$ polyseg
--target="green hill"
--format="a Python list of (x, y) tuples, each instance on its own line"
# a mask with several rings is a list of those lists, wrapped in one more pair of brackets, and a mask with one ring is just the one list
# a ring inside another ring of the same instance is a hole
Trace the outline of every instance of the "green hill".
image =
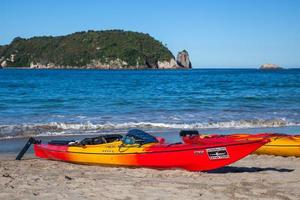
[[(164, 62), (169, 62), (175, 58), (167, 47), (147, 34), (135, 32), (118, 30), (109, 30), (105, 31), (97, 31), (77, 32), (69, 35), (53, 37), (52, 36), (34, 37), (29, 39), (25, 39), (18, 37), (13, 40), (10, 45), (0, 46), (0, 64), (4, 62), (6, 66), (23, 67), (71, 68), (156, 68), (160, 68), (159, 63)], [(174, 68), (179, 67), (174, 65)]]

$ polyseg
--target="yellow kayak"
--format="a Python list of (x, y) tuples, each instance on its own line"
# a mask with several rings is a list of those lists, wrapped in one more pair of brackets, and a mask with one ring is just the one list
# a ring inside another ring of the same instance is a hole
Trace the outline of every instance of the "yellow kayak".
[(251, 134), (247, 134), (239, 133), (241, 134), (221, 135), (216, 134), (214, 135), (199, 135), (198, 132), (189, 136), (181, 135), (183, 137), (183, 141), (187, 143), (192, 143), (205, 144), (207, 139), (210, 143), (214, 137), (218, 142), (222, 141), (224, 142), (244, 140), (270, 139), (270, 142), (265, 144), (256, 150), (253, 154), (263, 154), (281, 156), (293, 156), (300, 157), (300, 135), (293, 135), (277, 134), (269, 133)]
[(237, 139), (249, 139), (266, 138), (270, 139), (270, 142), (264, 145), (258, 149), (253, 153), (258, 154), (263, 154), (281, 156), (293, 156), (300, 157), (300, 135), (293, 135), (275, 134), (271, 134), (266, 133), (262, 134), (235, 134), (228, 136)]
[(285, 136), (281, 137), (275, 136), (270, 138), (271, 140), (272, 141), (264, 145), (254, 152), (256, 154), (264, 154), (282, 156), (293, 156), (300, 157), (300, 136)]

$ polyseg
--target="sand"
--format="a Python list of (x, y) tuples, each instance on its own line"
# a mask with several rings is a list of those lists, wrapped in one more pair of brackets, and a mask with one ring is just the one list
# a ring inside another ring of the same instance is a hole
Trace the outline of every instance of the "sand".
[(251, 155), (229, 166), (210, 172), (191, 172), (177, 169), (171, 170), (162, 170), (139, 168), (125, 168), (94, 166), (79, 165), (55, 161), (43, 160), (30, 156), (21, 161), (16, 161), (10, 156), (1, 155), (0, 158), (0, 199), (41, 199), (45, 200), (52, 199), (113, 199), (117, 200), (122, 199), (126, 200), (135, 199), (229, 199), (300, 199), (300, 158), (290, 157), (261, 156)]

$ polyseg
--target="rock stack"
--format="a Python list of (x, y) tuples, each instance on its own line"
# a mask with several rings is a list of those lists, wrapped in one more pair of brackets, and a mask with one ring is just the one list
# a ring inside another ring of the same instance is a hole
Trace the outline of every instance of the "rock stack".
[(188, 52), (186, 50), (182, 50), (184, 51), (179, 52), (177, 56), (177, 63), (180, 67), (187, 68), (192, 68), (192, 64), (191, 63)]

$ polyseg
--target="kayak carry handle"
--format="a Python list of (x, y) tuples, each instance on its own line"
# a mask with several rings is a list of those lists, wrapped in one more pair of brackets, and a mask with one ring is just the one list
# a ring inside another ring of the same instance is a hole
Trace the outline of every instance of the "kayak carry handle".
[(31, 145), (32, 144), (40, 144), (41, 142), (41, 141), (34, 139), (36, 138), (30, 137), (32, 138), (29, 138), (27, 142), (23, 148), (18, 155), (17, 154), (16, 160), (21, 160), (24, 155), (27, 151)]

